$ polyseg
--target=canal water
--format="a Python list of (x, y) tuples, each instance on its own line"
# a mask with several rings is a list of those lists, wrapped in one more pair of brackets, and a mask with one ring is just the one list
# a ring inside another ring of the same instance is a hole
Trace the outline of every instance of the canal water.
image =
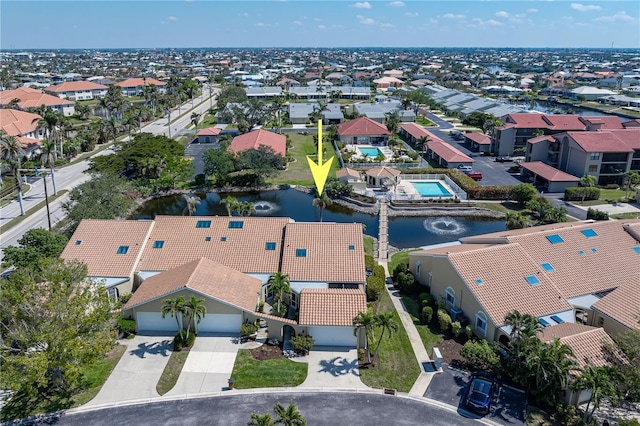
[[(453, 241), (463, 237), (501, 231), (506, 229), (504, 220), (485, 220), (476, 218), (442, 217), (389, 217), (389, 244), (399, 248), (410, 248)], [(228, 214), (225, 205), (219, 201), (230, 195), (241, 201), (251, 201), (256, 211), (251, 216), (278, 216), (289, 217), (298, 222), (314, 222), (320, 220), (320, 210), (312, 205), (313, 196), (293, 189), (284, 189), (245, 193), (204, 193), (196, 194), (201, 200), (195, 211), (196, 216), (224, 216)], [(328, 222), (351, 223), (356, 222), (364, 225), (364, 233), (377, 238), (379, 225), (378, 216), (360, 213), (339, 205), (330, 205), (323, 211), (323, 221)], [(146, 203), (133, 215), (132, 219), (150, 219), (157, 215), (186, 215), (186, 202), (180, 194), (152, 200)]]

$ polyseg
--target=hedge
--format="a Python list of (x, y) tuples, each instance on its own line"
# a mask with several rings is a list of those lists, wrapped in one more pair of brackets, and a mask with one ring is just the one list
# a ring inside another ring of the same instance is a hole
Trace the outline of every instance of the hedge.
[(376, 275), (367, 277), (367, 289), (366, 287), (367, 299), (370, 301), (376, 301), (381, 295), (385, 288), (385, 283), (384, 279)]
[(600, 197), (600, 188), (596, 187), (571, 187), (565, 189), (564, 197), (566, 201), (582, 201), (584, 195), (584, 200), (598, 200)]

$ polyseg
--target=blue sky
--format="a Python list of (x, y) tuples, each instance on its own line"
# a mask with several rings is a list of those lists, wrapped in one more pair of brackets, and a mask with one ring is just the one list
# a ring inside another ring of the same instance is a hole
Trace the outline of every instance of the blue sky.
[(0, 12), (0, 49), (53, 48), (223, 47), (571, 47), (640, 47), (640, 1), (606, 1), (588, 2), (566, 1), (347, 1), (343, 0), (235, 1), (56, 1), (2, 0)]

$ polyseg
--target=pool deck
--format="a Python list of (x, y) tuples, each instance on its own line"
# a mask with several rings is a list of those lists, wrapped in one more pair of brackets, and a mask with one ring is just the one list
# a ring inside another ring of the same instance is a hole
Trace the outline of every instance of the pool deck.
[(387, 146), (379, 145), (381, 146), (367, 145), (359, 145), (347, 144), (346, 146), (347, 150), (354, 152), (356, 154), (352, 157), (356, 159), (361, 158), (365, 158), (358, 149), (365, 148), (376, 149), (380, 151), (380, 152), (386, 156), (384, 162), (390, 162), (393, 158), (393, 151)]
[[(401, 198), (405, 198), (418, 199), (423, 198), (427, 199), (432, 198), (454, 198), (454, 195), (449, 196), (422, 196), (412, 184), (410, 181), (401, 180), (398, 184), (396, 188), (396, 195)], [(451, 188), (445, 182), (437, 181), (423, 181), (426, 182), (439, 182), (451, 195), (456, 192)]]

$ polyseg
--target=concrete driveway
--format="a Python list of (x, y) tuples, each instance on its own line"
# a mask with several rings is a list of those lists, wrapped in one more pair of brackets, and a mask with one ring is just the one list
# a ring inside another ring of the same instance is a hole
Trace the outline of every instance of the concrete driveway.
[(226, 389), (232, 372), (239, 347), (239, 337), (220, 333), (199, 333), (193, 346), (189, 353), (175, 387), (165, 395), (172, 396), (194, 394), (208, 392), (216, 392)]
[(136, 335), (133, 339), (120, 341), (121, 344), (127, 344), (127, 349), (96, 397), (86, 405), (96, 405), (117, 402), (124, 402), (137, 399), (157, 397), (156, 386), (161, 375), (171, 355), (173, 344), (172, 345), (173, 336), (161, 335)]
[(299, 386), (303, 387), (328, 388), (365, 388), (368, 387), (361, 382), (358, 365), (357, 349), (353, 348), (332, 346), (314, 346), (309, 353), (308, 360), (309, 365), (307, 379)]

